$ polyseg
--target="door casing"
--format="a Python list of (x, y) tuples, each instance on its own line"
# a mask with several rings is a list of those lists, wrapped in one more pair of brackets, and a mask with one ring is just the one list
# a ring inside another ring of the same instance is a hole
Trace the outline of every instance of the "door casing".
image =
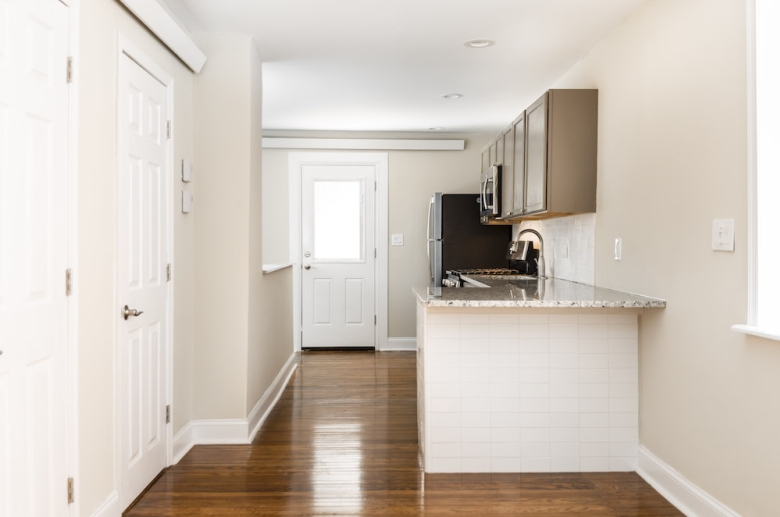
[(302, 200), (302, 166), (307, 165), (369, 165), (375, 167), (376, 176), (375, 221), (375, 234), (377, 254), (375, 273), (375, 308), (377, 319), (375, 330), (375, 349), (379, 351), (387, 349), (388, 339), (388, 153), (357, 153), (343, 152), (337, 153), (295, 152), (289, 154), (288, 162), (289, 178), (289, 197), (290, 261), (293, 265), (293, 334), (295, 351), (301, 351), (302, 280), (301, 276)]
[[(166, 87), (167, 97), (167, 120), (174, 121), (174, 78), (169, 74), (122, 33), (117, 32), (117, 55), (116, 76), (118, 80), (120, 58), (124, 54), (158, 80)], [(166, 370), (166, 385), (164, 389), (166, 404), (171, 405), (171, 423), (166, 426), (167, 452), (167, 466), (172, 465), (173, 453), (173, 417), (175, 410), (172, 404), (173, 384), (173, 320), (175, 273), (168, 282), (166, 321), (167, 325)], [(176, 204), (174, 200), (174, 150), (175, 126), (171, 125), (171, 136), (167, 141), (167, 159), (164, 172), (167, 192), (169, 196), (169, 205), (165, 220), (167, 227), (167, 254), (169, 263), (174, 264), (174, 251), (173, 216)], [(115, 354), (114, 380), (115, 386), (115, 403), (116, 444), (123, 436), (120, 422), (121, 416), (118, 410), (120, 406), (120, 375), (119, 377), (120, 359), (119, 354)], [(119, 491), (121, 456), (120, 458), (121, 447), (115, 446), (115, 480)], [(114, 278), (116, 315), (121, 305), (118, 296), (117, 272), (115, 267)], [(118, 319), (114, 314), (113, 318), (114, 336), (118, 336)], [(118, 187), (115, 192), (115, 207), (118, 207)], [(120, 98), (117, 94), (117, 110), (125, 108), (119, 104)], [(117, 139), (120, 135), (119, 120), (117, 116)], [(116, 174), (120, 166), (120, 157), (117, 155)], [(115, 350), (119, 344), (114, 341)], [(116, 220), (119, 225), (119, 213)], [(118, 255), (118, 242), (116, 250)]]

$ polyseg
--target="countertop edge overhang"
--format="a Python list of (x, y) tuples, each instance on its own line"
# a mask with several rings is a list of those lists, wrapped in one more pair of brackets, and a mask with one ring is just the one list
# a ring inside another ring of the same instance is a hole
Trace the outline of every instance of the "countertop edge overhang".
[(542, 283), (535, 281), (515, 282), (498, 278), (477, 277), (479, 281), (488, 284), (490, 288), (441, 288), (441, 296), (432, 296), (427, 287), (413, 289), (418, 302), (427, 307), (508, 308), (578, 308), (661, 309), (666, 307), (666, 300), (554, 278), (547, 278)]

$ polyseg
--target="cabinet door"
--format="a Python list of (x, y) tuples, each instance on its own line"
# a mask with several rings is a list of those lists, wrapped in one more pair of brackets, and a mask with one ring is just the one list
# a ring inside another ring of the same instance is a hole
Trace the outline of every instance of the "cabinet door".
[(497, 163), (497, 150), (496, 141), (492, 142), (489, 148), (489, 166), (491, 166)]
[(514, 190), (513, 195), (513, 202), (512, 215), (521, 215), (524, 211), (525, 189), (526, 166), (525, 157), (526, 120), (525, 113), (519, 119), (515, 124), (512, 131), (514, 143), (513, 146), (514, 157), (513, 164), (513, 186)]
[(482, 153), (481, 160), (481, 164), (480, 175), (487, 170), (487, 169), (490, 165), (490, 153), (489, 149), (485, 149)]
[(526, 175), (525, 214), (546, 211), (547, 197), (547, 134), (548, 93), (543, 96), (526, 111)]
[(514, 176), (513, 172), (514, 166), (514, 128), (510, 128), (503, 136), (503, 145), (504, 155), (501, 179), (501, 188), (502, 195), (501, 216), (505, 218), (509, 216), (513, 213), (514, 199)]

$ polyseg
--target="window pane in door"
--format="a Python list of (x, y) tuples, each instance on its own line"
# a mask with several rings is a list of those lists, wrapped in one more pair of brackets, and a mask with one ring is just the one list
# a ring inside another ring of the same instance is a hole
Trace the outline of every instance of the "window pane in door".
[(319, 260), (362, 260), (362, 180), (344, 181), (318, 181), (314, 180), (314, 259)]

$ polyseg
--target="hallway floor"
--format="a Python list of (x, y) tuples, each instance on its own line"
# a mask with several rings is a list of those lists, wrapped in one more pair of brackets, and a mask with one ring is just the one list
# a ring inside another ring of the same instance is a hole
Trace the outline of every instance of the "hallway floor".
[(419, 463), (416, 415), (416, 360), (413, 352), (303, 352), (298, 370), (252, 444), (228, 446), (195, 446), (177, 465), (168, 469), (125, 515), (129, 517), (152, 516), (254, 516), (369, 515), (400, 516), (456, 514), (474, 516), (518, 514), (526, 516), (559, 515), (612, 517), (683, 515), (634, 473), (542, 474), (422, 474)]

